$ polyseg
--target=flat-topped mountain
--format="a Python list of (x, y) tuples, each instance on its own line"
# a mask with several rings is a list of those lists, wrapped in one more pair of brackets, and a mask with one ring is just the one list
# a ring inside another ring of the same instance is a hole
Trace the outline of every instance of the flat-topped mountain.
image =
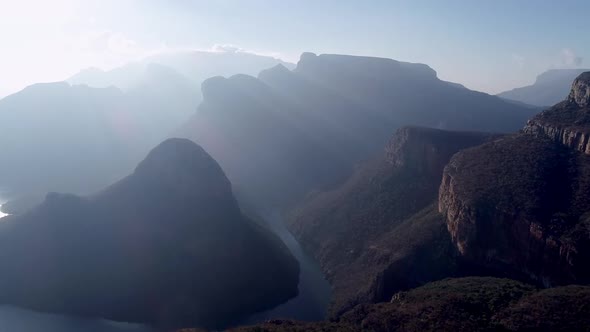
[(548, 106), (553, 105), (565, 99), (570, 91), (571, 83), (577, 76), (590, 69), (552, 69), (540, 74), (532, 85), (514, 89), (497, 94), (499, 97), (520, 102), (531, 105), (540, 106)]
[(178, 135), (189, 138), (205, 147), (223, 167), (234, 184), (252, 195), (257, 202), (273, 205), (291, 205), (312, 190), (323, 190), (332, 187), (351, 174), (354, 165), (375, 155), (387, 142), (393, 130), (404, 125), (418, 125), (446, 129), (509, 132), (520, 129), (536, 110), (506, 102), (497, 97), (473, 91), (439, 80), (435, 71), (426, 65), (406, 63), (388, 59), (339, 55), (318, 55), (304, 53), (293, 72), (280, 65), (260, 73), (258, 78), (242, 75), (225, 78), (217, 77), (205, 81), (202, 86), (204, 100), (197, 112)]
[(396, 132), (380, 157), (362, 166), (342, 185), (331, 191), (320, 193), (311, 197), (297, 209), (290, 219), (288, 226), (303, 246), (317, 258), (333, 287), (332, 315), (336, 317), (360, 303), (369, 303), (389, 300), (396, 291), (417, 286), (455, 273), (452, 245), (442, 217), (434, 207), (444, 167), (453, 154), (462, 149), (480, 144), (495, 137), (491, 133), (453, 132), (427, 128), (405, 127)]
[(112, 320), (144, 322), (161, 326), (203, 326), (209, 328), (221, 328), (250, 314), (276, 306), (297, 294), (298, 264), (281, 241), (268, 231), (243, 216), (232, 193), (231, 185), (218, 164), (199, 146), (185, 139), (169, 139), (153, 149), (132, 174), (102, 191), (88, 197), (51, 193), (41, 205), (22, 215), (3, 218), (0, 230), (0, 302), (46, 311), (107, 318)]
[(589, 75), (586, 73), (578, 76), (567, 99), (535, 117), (526, 126), (523, 133), (505, 138), (463, 151), (454, 156), (445, 170), (440, 190), (439, 209), (445, 214), (448, 228), (455, 244), (462, 256), (476, 264), (507, 273), (515, 273), (548, 286), (553, 285), (590, 282), (590, 270), (586, 263), (590, 254), (590, 195), (590, 157), (587, 150), (588, 127), (590, 123), (588, 115)]

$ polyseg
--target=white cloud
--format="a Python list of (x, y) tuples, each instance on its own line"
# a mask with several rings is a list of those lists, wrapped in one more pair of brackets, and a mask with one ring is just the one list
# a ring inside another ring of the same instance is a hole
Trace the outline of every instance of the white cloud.
[(262, 56), (266, 56), (275, 58), (285, 60), (285, 56), (278, 52), (258, 51), (243, 48), (239, 46), (232, 44), (215, 44), (209, 49), (203, 51), (219, 53), (244, 53)]
[(511, 57), (511, 61), (520, 69), (524, 68), (526, 58), (524, 56), (517, 54), (512, 54)]
[(573, 67), (577, 67), (581, 66), (583, 62), (583, 58), (577, 55), (573, 50), (569, 48), (566, 48), (561, 50), (560, 55), (561, 64), (562, 66)]

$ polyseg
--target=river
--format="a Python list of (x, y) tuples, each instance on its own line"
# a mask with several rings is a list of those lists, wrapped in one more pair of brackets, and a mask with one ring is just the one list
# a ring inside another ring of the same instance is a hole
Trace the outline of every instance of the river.
[(331, 297), (331, 287), (320, 268), (318, 263), (314, 259), (304, 252), (296, 239), (287, 229), (279, 211), (270, 211), (262, 215), (262, 216), (268, 223), (272, 231), (280, 237), (290, 250), (291, 252), (299, 262), (300, 266), (299, 295), (285, 303), (268, 311), (251, 316), (244, 324), (256, 323), (270, 319), (285, 318), (306, 321), (317, 321), (325, 319), (328, 307)]

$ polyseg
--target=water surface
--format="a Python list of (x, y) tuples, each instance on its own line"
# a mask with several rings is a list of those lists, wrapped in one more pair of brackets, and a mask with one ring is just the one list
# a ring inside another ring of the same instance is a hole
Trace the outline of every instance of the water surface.
[(157, 332), (146, 326), (138, 324), (121, 323), (98, 319), (79, 318), (53, 314), (41, 313), (9, 306), (0, 306), (0, 331), (5, 332)]
[(331, 297), (331, 287), (324, 275), (318, 263), (311, 256), (304, 252), (302, 248), (295, 238), (287, 229), (279, 211), (271, 211), (262, 215), (262, 216), (268, 223), (272, 231), (279, 236), (290, 250), (294, 257), (299, 261), (300, 268), (299, 292), (298, 296), (279, 306), (265, 312), (259, 313), (250, 317), (244, 324), (251, 324), (261, 322), (270, 319), (286, 318), (290, 319), (306, 321), (317, 321), (325, 319), (328, 307)]

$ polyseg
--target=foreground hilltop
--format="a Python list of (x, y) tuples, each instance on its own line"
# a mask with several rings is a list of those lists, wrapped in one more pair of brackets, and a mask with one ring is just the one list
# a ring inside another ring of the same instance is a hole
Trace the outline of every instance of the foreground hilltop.
[(393, 130), (405, 125), (416, 125), (455, 130), (479, 130), (493, 132), (511, 132), (520, 129), (537, 110), (507, 102), (497, 97), (469, 90), (438, 79), (435, 71), (426, 65), (400, 62), (390, 59), (340, 55), (319, 55), (304, 53), (295, 69), (291, 71), (280, 65), (260, 73), (257, 78), (240, 74), (229, 78), (215, 77), (203, 82), (202, 89), (204, 99), (197, 112), (180, 131), (179, 135), (189, 138), (205, 147), (222, 166), (237, 187), (250, 194), (252, 200), (261, 205), (286, 206), (293, 205), (312, 190), (324, 190), (340, 183), (350, 175), (355, 165), (377, 154), (387, 142)]
[[(237, 328), (229, 331), (242, 332), (273, 332), (277, 331), (300, 332), (308, 331), (327, 332), (388, 331), (400, 332), (449, 331), (458, 332), (515, 331), (584, 331), (590, 324), (590, 308), (587, 304), (590, 300), (590, 286), (570, 286), (541, 290), (529, 285), (507, 279), (472, 277), (470, 278), (450, 279), (434, 282), (406, 292), (397, 293), (390, 301), (378, 304), (360, 305), (337, 321), (308, 323), (283, 320), (276, 320), (255, 326)], [(192, 332), (190, 329), (180, 332)]]
[(0, 230), (0, 301), (37, 310), (106, 318), (113, 320), (143, 322), (163, 326), (198, 326), (220, 328), (253, 313), (274, 307), (297, 294), (298, 264), (278, 238), (243, 216), (232, 193), (231, 185), (219, 166), (201, 147), (185, 139), (169, 139), (153, 149), (137, 167), (134, 173), (95, 195), (84, 197), (66, 194), (50, 194), (40, 206), (22, 215), (3, 218)]

